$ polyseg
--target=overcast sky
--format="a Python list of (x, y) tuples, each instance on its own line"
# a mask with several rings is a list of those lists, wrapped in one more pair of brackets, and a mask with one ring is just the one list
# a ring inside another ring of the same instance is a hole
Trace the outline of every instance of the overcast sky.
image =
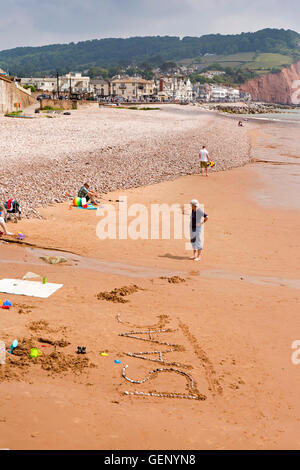
[(57, 43), (76, 42), (89, 39), (98, 39), (106, 37), (122, 37), (155, 35), (196, 36), (211, 33), (223, 33), (227, 34), (254, 31), (267, 27), (293, 29), (300, 32), (300, 0), (154, 0), (0, 0), (1, 11), (0, 22), (0, 51), (18, 46), (33, 46)]

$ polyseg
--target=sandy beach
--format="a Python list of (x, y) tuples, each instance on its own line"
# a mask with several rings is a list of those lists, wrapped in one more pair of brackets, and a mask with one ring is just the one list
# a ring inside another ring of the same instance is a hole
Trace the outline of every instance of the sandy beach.
[[(10, 298), (14, 308), (1, 311), (1, 339), (9, 346), (16, 337), (21, 345), (1, 368), (0, 427), (0, 448), (23, 449), (299, 449), (300, 403), (298, 397), (299, 366), (292, 363), (292, 343), (299, 339), (300, 257), (299, 242), (300, 214), (297, 199), (299, 146), (296, 126), (253, 122), (241, 129), (233, 119), (179, 106), (159, 111), (159, 119), (141, 111), (93, 109), (95, 115), (83, 129), (79, 114), (64, 118), (11, 122), (0, 120), (1, 146), (1, 173), (19, 199), (24, 195), (26, 213), (30, 215), (29, 195), (42, 218), (29, 218), (8, 226), (13, 232), (22, 231), (30, 245), (0, 242), (0, 277), (20, 279), (29, 271), (47, 278), (47, 282), (62, 283), (63, 287), (47, 299), (0, 294), (1, 301)], [(95, 212), (71, 208), (61, 192), (74, 190), (85, 177), (103, 194), (101, 203), (112, 203), (118, 214), (121, 196), (127, 196), (129, 204), (185, 204), (195, 197), (205, 206), (209, 219), (205, 227), (205, 246), (200, 264), (193, 262), (183, 240), (99, 240), (95, 231), (100, 219)], [(204, 139), (217, 167), (208, 178), (200, 176), (196, 153)], [(134, 285), (138, 287), (125, 297), (115, 294), (127, 303), (107, 301), (99, 294)], [(24, 136), (24, 125), (30, 125), (30, 145), (17, 143), (15, 152), (7, 136), (13, 132)], [(68, 262), (49, 266), (40, 256), (63, 255)], [(102, 152), (92, 136), (101, 125), (114, 130), (101, 133)], [(33, 360), (29, 358), (30, 347), (39, 347), (43, 356)], [(40, 142), (35, 126), (43, 133), (45, 141), (34, 154), (30, 150)], [(77, 346), (87, 346), (87, 355), (76, 355)], [(29, 154), (20, 162), (17, 153), (27, 147)], [(164, 397), (132, 395), (136, 392), (169, 395)], [(62, 130), (56, 145), (52, 135)], [(50, 167), (54, 177), (50, 195)], [(122, 377), (122, 366), (126, 377), (141, 384), (131, 382)], [(63, 202), (48, 205), (55, 197)], [(90, 153), (89, 165), (82, 165)], [(61, 174), (63, 166), (71, 171)], [(157, 368), (170, 370), (154, 373)], [(2, 186), (1, 197), (7, 192)]]

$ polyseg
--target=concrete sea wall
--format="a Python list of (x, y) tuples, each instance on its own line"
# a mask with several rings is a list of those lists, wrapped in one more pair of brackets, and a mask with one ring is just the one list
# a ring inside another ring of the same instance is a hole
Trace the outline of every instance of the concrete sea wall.
[(21, 87), (14, 85), (16, 84), (6, 77), (0, 75), (0, 113), (8, 113), (16, 110), (15, 103), (19, 103), (20, 107), (19, 109), (23, 109), (32, 104), (34, 104), (35, 100), (30, 94), (27, 90), (23, 90)]

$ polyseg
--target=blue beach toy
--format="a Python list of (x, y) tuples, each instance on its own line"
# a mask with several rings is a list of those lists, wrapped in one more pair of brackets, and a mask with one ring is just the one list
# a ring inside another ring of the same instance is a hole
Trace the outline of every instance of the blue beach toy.
[(117, 364), (121, 364), (121, 360), (117, 360), (117, 358), (114, 362)]
[(16, 338), (12, 343), (10, 347), (9, 355), (10, 353), (11, 355), (13, 351), (18, 345), (18, 341)]
[(12, 307), (12, 303), (8, 300), (6, 300), (3, 304), (3, 306)]

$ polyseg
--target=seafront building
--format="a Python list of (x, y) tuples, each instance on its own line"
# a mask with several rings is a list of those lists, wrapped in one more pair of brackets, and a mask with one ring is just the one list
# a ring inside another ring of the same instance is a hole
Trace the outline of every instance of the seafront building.
[(211, 101), (216, 102), (225, 102), (228, 94), (228, 90), (224, 87), (221, 87), (212, 85), (211, 88)]
[(166, 75), (168, 76), (161, 77), (159, 81), (158, 90), (157, 96), (162, 100), (166, 99), (176, 101), (193, 101), (193, 87), (190, 80), (182, 76), (176, 76)]
[[(97, 99), (109, 101), (142, 102), (153, 101), (170, 102), (168, 101), (183, 102), (227, 102), (250, 101), (252, 96), (248, 93), (240, 92), (239, 89), (222, 85), (204, 83), (198, 83), (192, 84), (189, 78), (182, 75), (170, 75), (161, 76), (154, 81), (150, 80), (146, 80), (140, 77), (131, 77), (124, 75), (118, 75), (108, 80), (100, 79), (92, 79), (79, 73), (70, 73), (57, 78), (53, 77), (35, 78), (33, 77), (20, 79), (22, 86), (27, 85), (33, 85), (37, 90), (53, 94), (57, 94), (57, 88), (62, 93), (88, 94)], [(211, 73), (220, 75), (224, 72), (213, 71)]]
[(207, 84), (203, 84), (197, 83), (193, 85), (193, 99), (195, 100), (199, 100), (205, 102), (209, 102), (211, 98), (211, 87)]
[(21, 84), (22, 86), (26, 85), (33, 86), (38, 90), (43, 91), (52, 92), (56, 90), (57, 84), (56, 78), (52, 77), (52, 78), (47, 77), (41, 78), (27, 77), (29, 78), (21, 78)]
[(81, 73), (71, 73), (71, 72), (67, 74), (60, 77), (59, 78), (59, 87), (61, 92), (67, 92), (71, 90), (73, 91), (71, 92), (84, 93), (88, 93), (91, 91), (90, 88), (90, 77), (88, 76), (84, 76), (83, 77)]
[(91, 79), (90, 84), (91, 92), (93, 92), (94, 96), (97, 97), (101, 99), (108, 99), (110, 96), (110, 84), (109, 80), (99, 79)]
[[(198, 84), (193, 85), (193, 94), (194, 100), (198, 101), (207, 102), (238, 102), (243, 100), (239, 89), (236, 89), (231, 87), (221, 86), (206, 84)], [(247, 98), (248, 102), (251, 98), (250, 94)]]
[(21, 78), (21, 85), (30, 85), (34, 86), (37, 90), (46, 92), (51, 93), (56, 93), (58, 88), (60, 92), (68, 92), (72, 89), (72, 92), (85, 93), (90, 93), (90, 77), (84, 76), (80, 73), (73, 73), (71, 72), (65, 75), (57, 77), (49, 77), (37, 78), (33, 77)]
[(117, 98), (127, 101), (146, 101), (152, 98), (155, 92), (154, 87), (154, 82), (137, 77), (127, 77), (115, 76), (110, 82), (110, 94), (113, 99)]

